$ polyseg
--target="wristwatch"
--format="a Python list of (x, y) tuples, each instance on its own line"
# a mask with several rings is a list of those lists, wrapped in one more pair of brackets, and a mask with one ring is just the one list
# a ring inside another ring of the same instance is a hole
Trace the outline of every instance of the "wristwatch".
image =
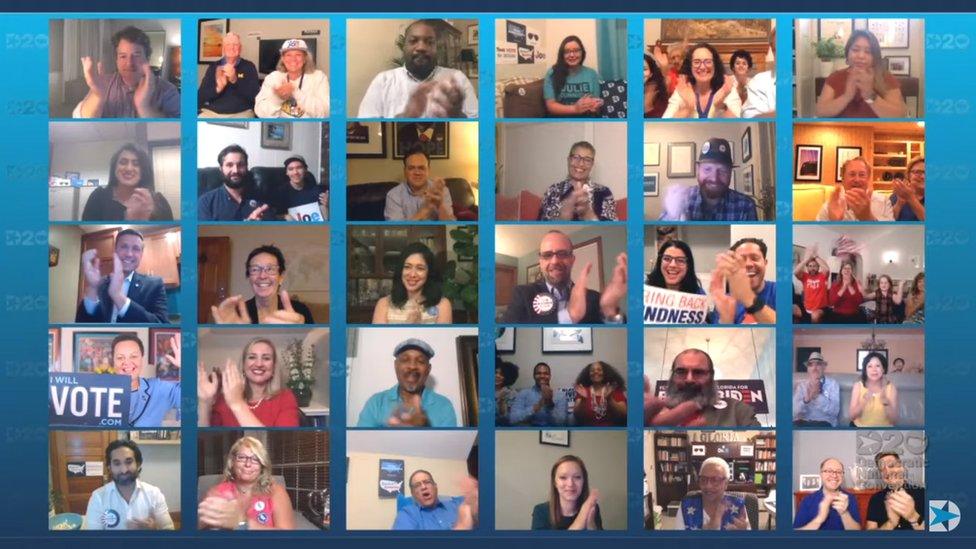
[(754, 314), (761, 310), (762, 308), (766, 306), (766, 302), (759, 296), (756, 296), (754, 301), (752, 305), (745, 308), (745, 312), (749, 314)]

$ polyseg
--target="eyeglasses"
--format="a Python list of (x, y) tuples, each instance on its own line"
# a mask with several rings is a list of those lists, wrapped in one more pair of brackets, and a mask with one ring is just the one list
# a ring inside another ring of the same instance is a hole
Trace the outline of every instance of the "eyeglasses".
[(693, 67), (711, 67), (714, 63), (712, 59), (694, 59), (691, 63)]
[(563, 50), (565, 55), (566, 54), (577, 54), (581, 53), (582, 50), (578, 48), (570, 49), (568, 48)]
[(265, 266), (257, 265), (253, 265), (248, 267), (247, 271), (250, 276), (258, 276), (263, 273), (266, 273), (273, 276), (278, 275), (280, 271), (280, 267), (277, 265), (269, 265)]
[(580, 163), (584, 165), (592, 165), (594, 162), (594, 158), (590, 157), (582, 156), (577, 154), (569, 155), (569, 159), (573, 162)]
[(909, 172), (910, 175), (917, 176), (923, 176), (925, 175), (925, 171), (924, 169), (920, 170), (914, 169)]
[(552, 251), (540, 252), (538, 255), (540, 259), (548, 261), (552, 260), (554, 257), (563, 260), (569, 259), (573, 256), (573, 252), (570, 250), (559, 250), (557, 251)]
[(695, 379), (702, 379), (708, 377), (712, 373), (708, 370), (698, 370), (679, 367), (673, 369), (673, 375), (674, 375), (680, 378), (686, 378), (689, 374)]
[(413, 483), (410, 485), (411, 489), (419, 489), (425, 486), (436, 486), (436, 483), (431, 479), (427, 479), (429, 480), (424, 480)]
[(718, 476), (699, 476), (699, 485), (712, 484), (719, 484), (728, 479), (726, 477)]
[(844, 471), (842, 470), (828, 469), (823, 469), (820, 473), (831, 475), (839, 476), (843, 476), (844, 475)]
[(235, 463), (242, 465), (248, 465), (253, 463), (255, 465), (261, 465), (260, 459), (256, 456), (237, 454), (234, 458)]
[(683, 266), (687, 265), (688, 261), (687, 257), (679, 257), (667, 255), (663, 255), (661, 259), (662, 263), (675, 263), (676, 265)]

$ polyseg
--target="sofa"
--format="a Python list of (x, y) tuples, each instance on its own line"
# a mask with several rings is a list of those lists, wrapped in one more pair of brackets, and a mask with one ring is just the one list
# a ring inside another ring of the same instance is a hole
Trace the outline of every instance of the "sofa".
[[(282, 190), (290, 184), (284, 167), (264, 167), (258, 166), (250, 169), (248, 175), (257, 192), (258, 196), (274, 207), (279, 215), (287, 214), (287, 209), (280, 205), (278, 197), (282, 195)], [(198, 197), (211, 190), (223, 185), (222, 175), (219, 168), (215, 167), (198, 168)], [(305, 185), (316, 185), (314, 177), (311, 173), (306, 173)]]
[[(806, 183), (793, 183), (793, 221), (815, 221), (816, 217), (822, 206), (829, 198), (834, 188), (834, 184)], [(874, 192), (883, 195), (886, 199), (890, 200), (891, 191), (883, 189), (875, 189)]]
[[(924, 374), (918, 373), (896, 372), (887, 376), (896, 386), (898, 394), (898, 410), (899, 420), (896, 427), (921, 427), (925, 424), (924, 417)], [(837, 427), (848, 427), (851, 420), (848, 412), (853, 388), (856, 382), (860, 381), (860, 373), (830, 373), (829, 368), (825, 375), (837, 381), (840, 389), (840, 416)], [(807, 378), (806, 373), (793, 373), (793, 392), (799, 384)]]
[[(514, 196), (496, 195), (496, 221), (537, 221), (540, 213), (542, 197), (529, 191), (523, 190)], [(627, 221), (627, 198), (614, 200), (619, 221)]]
[[(386, 196), (389, 191), (401, 182), (395, 181), (383, 181), (351, 185), (347, 186), (347, 219), (351, 221), (384, 221), (384, 212)], [(445, 183), (451, 195), (455, 217), (458, 221), (476, 221), (478, 217), (478, 208), (475, 198), (475, 192), (470, 182), (463, 178), (445, 178)]]
[[(547, 117), (543, 95), (544, 80), (540, 78), (531, 78), (515, 77), (496, 82), (495, 94), (496, 98), (496, 118), (542, 118)], [(601, 97), (605, 102), (599, 113), (599, 118), (627, 118), (627, 87), (626, 80), (620, 80), (600, 81)]]

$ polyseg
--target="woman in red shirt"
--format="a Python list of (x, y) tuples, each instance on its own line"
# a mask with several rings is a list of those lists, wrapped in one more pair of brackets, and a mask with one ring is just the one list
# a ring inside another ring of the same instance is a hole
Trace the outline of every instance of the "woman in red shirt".
[(907, 114), (907, 108), (901, 92), (899, 82), (883, 67), (880, 44), (875, 36), (868, 31), (860, 29), (853, 31), (845, 47), (845, 51), (848, 67), (833, 73), (827, 78), (816, 106), (816, 116), (821, 117), (887, 118), (904, 118)]
[(206, 371), (202, 366), (198, 372), (198, 425), (202, 427), (211, 426), (240, 427), (299, 427), (299, 411), (296, 397), (285, 384), (285, 371), (277, 362), (277, 353), (273, 342), (264, 338), (255, 338), (245, 346), (239, 366), (229, 359), (219, 373)]
[(575, 416), (577, 425), (588, 426), (626, 426), (627, 405), (625, 381), (619, 372), (607, 363), (601, 361), (597, 361), (586, 366), (577, 377), (575, 388), (576, 397), (573, 411)]
[(829, 301), (832, 308), (831, 321), (835, 323), (866, 323), (866, 318), (860, 306), (864, 301), (863, 293), (860, 284), (854, 275), (854, 267), (852, 263), (845, 261), (841, 265), (840, 275), (831, 287), (829, 293)]

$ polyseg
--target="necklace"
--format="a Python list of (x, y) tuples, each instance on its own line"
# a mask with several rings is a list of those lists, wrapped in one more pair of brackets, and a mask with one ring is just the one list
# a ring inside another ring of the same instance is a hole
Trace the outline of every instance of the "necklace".
[(261, 404), (265, 399), (265, 397), (261, 397), (258, 401), (253, 404), (249, 403), (248, 404), (249, 409), (253, 410), (260, 406)]

